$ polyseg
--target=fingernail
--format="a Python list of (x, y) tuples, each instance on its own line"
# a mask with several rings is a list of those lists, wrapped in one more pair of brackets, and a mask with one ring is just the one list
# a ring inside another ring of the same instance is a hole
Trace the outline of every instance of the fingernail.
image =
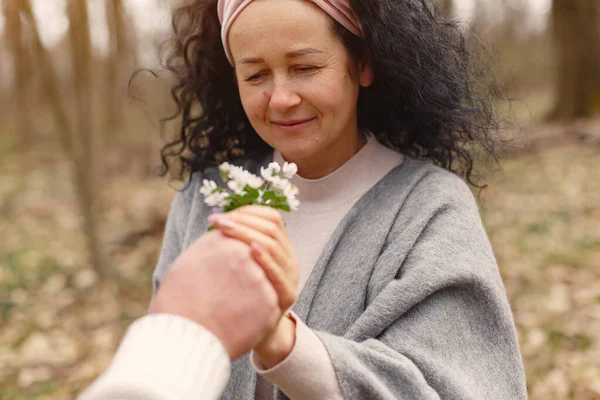
[(236, 227), (236, 223), (232, 221), (222, 218), (221, 219), (217, 219), (213, 222), (217, 225), (221, 227), (228, 228), (234, 228)]

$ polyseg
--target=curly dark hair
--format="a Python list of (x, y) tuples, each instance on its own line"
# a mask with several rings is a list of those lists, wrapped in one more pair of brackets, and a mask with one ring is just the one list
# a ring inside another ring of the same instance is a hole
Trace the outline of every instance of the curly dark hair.
[[(370, 60), (376, 78), (370, 87), (360, 89), (358, 104), (358, 127), (369, 129), (381, 143), (390, 148), (416, 158), (428, 160), (465, 178), (473, 185), (474, 152), (478, 148), (495, 158), (495, 132), (499, 126), (492, 108), (495, 85), (489, 79), (482, 86), (475, 81), (473, 57), (467, 45), (465, 36), (456, 22), (446, 19), (424, 0), (350, 0), (351, 6), (363, 29), (364, 39), (357, 37), (334, 21), (333, 28), (348, 49), (354, 62)], [(220, 25), (217, 14), (217, 0), (196, 0), (175, 10), (172, 20), (174, 34), (166, 67), (175, 74), (177, 84), (171, 90), (179, 111), (169, 119), (181, 118), (181, 126), (177, 137), (162, 148), (161, 155), (165, 175), (174, 164), (178, 166), (175, 176), (180, 178), (244, 155), (262, 154), (270, 148), (253, 129), (243, 109), (236, 85), (234, 72), (226, 57), (220, 37)]]

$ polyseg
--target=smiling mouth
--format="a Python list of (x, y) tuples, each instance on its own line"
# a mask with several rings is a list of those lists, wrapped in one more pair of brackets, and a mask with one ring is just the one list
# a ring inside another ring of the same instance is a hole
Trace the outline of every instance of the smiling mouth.
[(274, 124), (284, 127), (293, 127), (295, 126), (304, 124), (309, 122), (315, 119), (316, 118), (312, 118), (308, 119), (291, 121), (273, 121)]
[(285, 121), (273, 121), (272, 123), (281, 129), (290, 132), (297, 131), (303, 128), (309, 124), (317, 118), (315, 117), (313, 118), (303, 120)]

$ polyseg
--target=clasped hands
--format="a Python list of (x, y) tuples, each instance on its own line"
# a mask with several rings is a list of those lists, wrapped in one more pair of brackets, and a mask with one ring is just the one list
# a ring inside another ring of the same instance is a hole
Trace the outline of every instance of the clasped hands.
[(293, 348), (295, 343), (295, 322), (284, 314), (297, 299), (297, 288), (299, 276), (299, 264), (286, 230), (284, 221), (280, 212), (269, 207), (251, 205), (236, 209), (227, 213), (210, 215), (209, 220), (224, 236), (235, 239), (244, 243), (250, 247), (250, 253), (255, 261), (262, 269), (277, 294), (280, 317), (275, 329), (262, 340), (253, 348), (256, 354), (267, 368), (271, 368), (286, 358)]
[(246, 206), (224, 214), (215, 214), (208, 218), (217, 229), (204, 235), (195, 241), (174, 260), (161, 282), (149, 309), (149, 313), (163, 313), (181, 316), (198, 324), (212, 332), (219, 340), (230, 357), (234, 359), (253, 349), (265, 366), (271, 368), (286, 358), (295, 345), (295, 321), (284, 314), (297, 298), (298, 271), (299, 265), (286, 231), (281, 213), (271, 208), (258, 206)]

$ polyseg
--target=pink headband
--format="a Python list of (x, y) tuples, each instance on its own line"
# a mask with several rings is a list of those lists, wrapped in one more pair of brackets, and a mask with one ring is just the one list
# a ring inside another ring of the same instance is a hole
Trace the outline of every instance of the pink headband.
[[(362, 31), (360, 23), (355, 16), (351, 8), (348, 0), (309, 0), (314, 3), (344, 27), (357, 36), (362, 37)], [(233, 60), (227, 41), (229, 31), (234, 21), (239, 15), (253, 0), (218, 0), (218, 16), (222, 26), (222, 40), (228, 60), (233, 64)]]

